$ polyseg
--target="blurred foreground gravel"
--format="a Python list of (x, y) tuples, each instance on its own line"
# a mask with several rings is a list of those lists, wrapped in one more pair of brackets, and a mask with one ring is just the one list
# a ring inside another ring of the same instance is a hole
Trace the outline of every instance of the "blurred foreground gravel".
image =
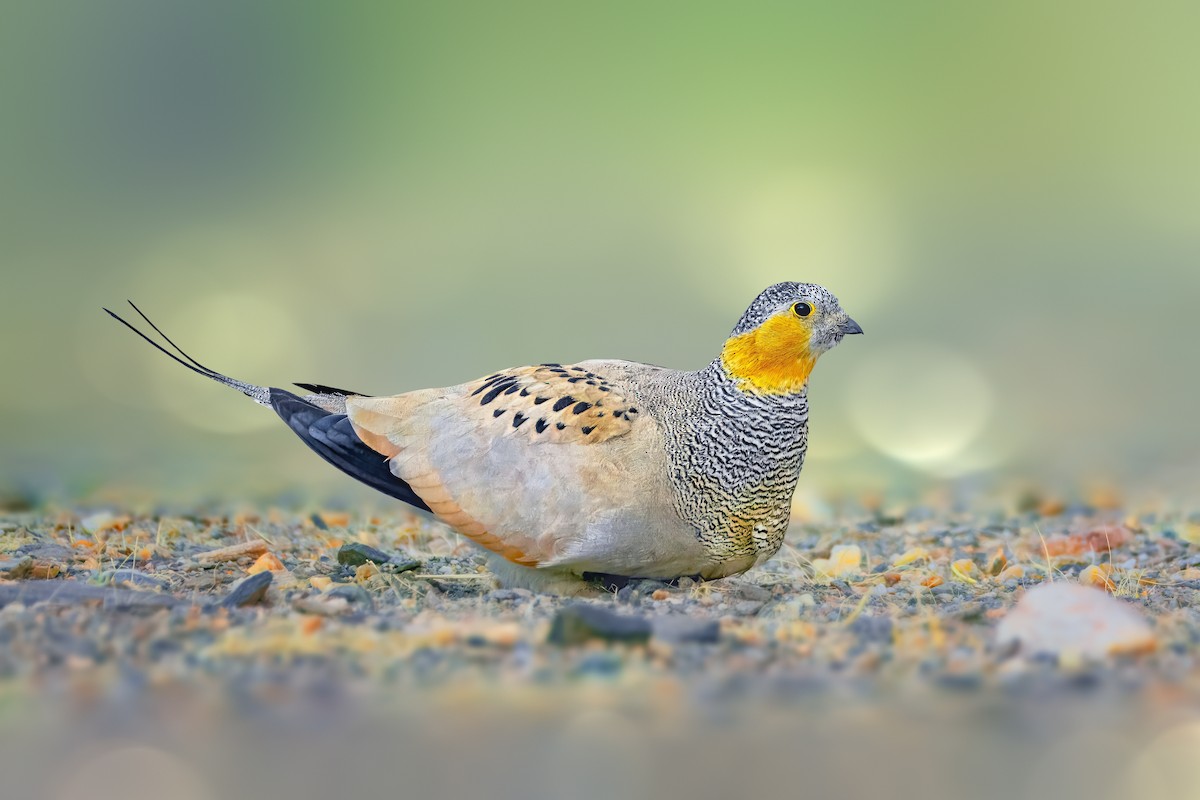
[[(1021, 513), (972, 514), (922, 508), (820, 524), (795, 523), (778, 557), (736, 580), (673, 586), (647, 581), (572, 599), (497, 588), (475, 551), (444, 529), (414, 516), (377, 517), (286, 511), (140, 516), (112, 508), (0, 514), (0, 776), (13, 797), (134, 797), (167, 781), (181, 797), (299, 796), (403, 786), (414, 792), (487, 791), (488, 796), (717, 796), (780, 785), (822, 797), (886, 793), (916, 796), (1155, 796), (1155, 780), (1171, 790), (1172, 753), (1200, 753), (1198, 686), (1200, 516), (1044, 505)], [(1064, 616), (1018, 601), (1048, 581), (1080, 604)], [(150, 779), (121, 780), (127, 769)]]

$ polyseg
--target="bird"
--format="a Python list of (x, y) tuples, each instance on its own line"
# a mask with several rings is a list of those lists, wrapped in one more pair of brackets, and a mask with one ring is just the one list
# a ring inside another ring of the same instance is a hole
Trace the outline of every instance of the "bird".
[(739, 575), (773, 556), (781, 548), (808, 445), (808, 382), (817, 359), (847, 336), (863, 332), (830, 291), (814, 283), (783, 282), (767, 287), (748, 305), (711, 363), (693, 372), (616, 359), (518, 366), (452, 386), (377, 396), (316, 384), (296, 383), (306, 394), (246, 383), (204, 366), (181, 349), (130, 300), (129, 304), (163, 343), (105, 307), (107, 313), (175, 361), (270, 408), (313, 452), (350, 477), (432, 516), (484, 550), (490, 570), (501, 586), (564, 595), (616, 588), (635, 580), (713, 580)]

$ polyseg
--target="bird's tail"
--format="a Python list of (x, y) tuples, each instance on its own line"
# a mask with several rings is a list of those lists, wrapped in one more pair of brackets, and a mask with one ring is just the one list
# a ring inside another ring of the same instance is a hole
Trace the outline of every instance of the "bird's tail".
[(177, 345), (164, 333), (131, 301), (127, 301), (132, 308), (178, 355), (172, 352), (137, 327), (107, 308), (103, 310), (158, 350), (188, 369), (239, 391), (263, 406), (272, 407), (270, 391), (267, 387), (249, 384), (229, 377), (205, 366), (190, 356)]
[(120, 316), (105, 307), (106, 312), (161, 352), (188, 369), (239, 391), (262, 405), (272, 408), (306, 445), (328, 462), (343, 472), (373, 488), (425, 511), (430, 509), (407, 483), (395, 476), (390, 470), (388, 460), (360, 440), (345, 413), (345, 398), (358, 393), (315, 384), (297, 384), (303, 388), (316, 393), (303, 398), (281, 389), (247, 384), (210, 369), (187, 354), (153, 323), (136, 305), (129, 301), (129, 305), (174, 352)]

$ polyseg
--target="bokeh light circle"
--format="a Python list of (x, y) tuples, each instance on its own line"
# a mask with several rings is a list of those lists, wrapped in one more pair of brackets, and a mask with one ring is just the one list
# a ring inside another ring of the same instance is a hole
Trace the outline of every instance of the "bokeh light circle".
[[(191, 354), (207, 366), (250, 383), (268, 383), (283, 370), (296, 375), (296, 380), (303, 380), (309, 364), (305, 331), (285, 308), (262, 295), (243, 293), (239, 294), (212, 294), (196, 298), (174, 315), (165, 330)], [(231, 391), (163, 359), (162, 368), (151, 373), (155, 395), (165, 409), (189, 426), (219, 433), (240, 433), (274, 426), (278, 422), (274, 415), (246, 399), (239, 403)], [(222, 402), (217, 397), (228, 398), (231, 402)]]
[[(857, 176), (816, 170), (772, 178), (732, 193), (732, 208), (721, 214), (733, 261), (729, 266), (738, 279), (740, 290), (749, 296), (780, 280), (820, 283), (839, 297), (853, 317), (864, 317), (894, 294), (901, 246), (898, 240), (899, 223), (884, 190)], [(724, 281), (712, 284), (727, 291)]]
[(1190, 722), (1171, 728), (1154, 739), (1132, 761), (1126, 771), (1124, 785), (1114, 794), (1123, 797), (1136, 797), (1142, 800), (1200, 800), (1200, 790), (1195, 777), (1197, 761), (1200, 757), (1200, 722)]
[(141, 745), (123, 745), (108, 750), (78, 764), (66, 773), (53, 796), (57, 800), (156, 800), (168, 796), (174, 800), (215, 800), (216, 795), (198, 770), (178, 756), (156, 747)]
[(878, 347), (864, 357), (849, 384), (848, 405), (853, 423), (862, 437), (872, 446), (890, 457), (914, 466), (934, 468), (958, 456), (983, 432), (990, 418), (994, 404), (993, 391), (985, 375), (966, 357), (942, 344), (921, 342), (898, 342)]

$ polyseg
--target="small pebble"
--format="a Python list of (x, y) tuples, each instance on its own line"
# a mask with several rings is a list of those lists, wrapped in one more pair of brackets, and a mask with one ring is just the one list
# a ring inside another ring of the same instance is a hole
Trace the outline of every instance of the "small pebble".
[(611, 652), (596, 652), (588, 654), (581, 659), (575, 669), (578, 674), (605, 677), (610, 677), (619, 673), (623, 665), (619, 654)]
[(244, 607), (257, 604), (262, 601), (268, 588), (272, 584), (273, 574), (269, 571), (262, 571), (239, 581), (221, 603), (226, 608)]
[(655, 618), (652, 622), (652, 627), (654, 638), (671, 644), (688, 642), (699, 643), (715, 643), (719, 641), (720, 631), (720, 626), (717, 620), (696, 618), (680, 615), (669, 615)]
[(373, 608), (374, 604), (370, 594), (361, 585), (349, 583), (347, 584), (341, 584), (331, 588), (325, 594), (331, 598), (342, 598), (353, 604), (357, 604), (369, 608)]
[(944, 672), (936, 676), (935, 681), (939, 686), (948, 689), (960, 691), (967, 691), (974, 690), (980, 687), (983, 681), (983, 675), (975, 670), (965, 672)]
[(337, 555), (337, 563), (348, 566), (359, 566), (371, 561), (378, 565), (391, 562), (391, 556), (377, 549), (362, 543), (344, 543), (339, 549)]
[(757, 615), (764, 606), (765, 602), (754, 600), (743, 600), (736, 603), (733, 607), (733, 613), (738, 616), (749, 617)]
[(891, 618), (880, 616), (869, 616), (865, 614), (856, 618), (850, 625), (850, 629), (863, 640), (868, 641), (888, 642), (892, 639), (893, 625)]
[(601, 606), (577, 603), (560, 609), (555, 616), (547, 639), (548, 643), (563, 646), (577, 645), (592, 640), (629, 643), (643, 643), (649, 640), (652, 631), (650, 623), (645, 617), (617, 614)]
[(33, 569), (33, 559), (30, 555), (18, 558), (13, 558), (5, 560), (0, 560), (0, 578), (11, 580), (18, 580), (27, 577)]
[(742, 583), (738, 585), (738, 592), (743, 599), (757, 601), (765, 603), (771, 599), (772, 595), (772, 591), (765, 587), (750, 583)]
[(141, 571), (130, 569), (118, 569), (101, 575), (104, 582), (119, 585), (126, 583), (133, 585), (165, 590), (167, 586), (166, 582)]

